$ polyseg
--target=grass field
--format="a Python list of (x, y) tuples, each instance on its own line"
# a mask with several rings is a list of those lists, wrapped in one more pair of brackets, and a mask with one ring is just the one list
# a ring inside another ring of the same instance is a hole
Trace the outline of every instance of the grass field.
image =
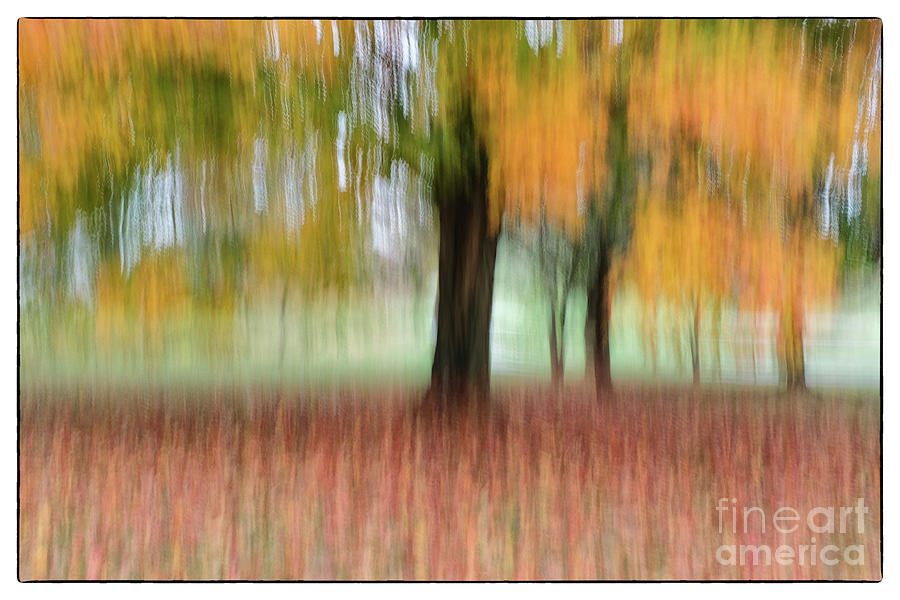
[[(172, 392), (92, 393), (33, 388), (21, 393), (19, 571), (20, 579), (399, 579), (406, 580), (665, 579), (881, 579), (879, 405), (877, 395), (802, 395), (625, 388), (599, 402), (577, 389), (557, 397), (537, 390), (498, 389), (490, 412), (473, 416), (427, 414), (414, 408), (416, 398), (405, 392), (359, 392), (307, 395), (261, 390), (198, 395)], [(799, 552), (816, 538), (804, 565), (765, 564), (723, 565), (716, 558), (721, 545), (788, 545)], [(852, 506), (861, 497), (868, 509), (861, 532), (854, 515), (845, 533), (814, 533), (804, 518), (813, 507)], [(715, 509), (720, 498), (736, 499), (735, 507), (760, 507), (768, 521), (763, 534), (758, 514), (751, 514), (748, 528)], [(841, 550), (862, 544), (864, 565), (809, 559), (829, 543)], [(801, 516), (796, 533), (777, 533), (771, 519), (778, 507), (793, 507)]]

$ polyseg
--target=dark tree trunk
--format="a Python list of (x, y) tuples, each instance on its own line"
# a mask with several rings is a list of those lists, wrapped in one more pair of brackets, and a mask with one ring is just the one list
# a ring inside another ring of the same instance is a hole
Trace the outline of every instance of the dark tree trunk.
[(438, 203), (440, 222), (437, 324), (436, 343), (428, 399), (444, 403), (459, 403), (472, 399), (484, 400), (488, 395), (490, 383), (490, 330), (497, 237), (491, 230), (485, 181), (479, 172), (477, 178), (468, 182), (468, 190), (464, 189)]
[(587, 291), (586, 313), (585, 320), (584, 336), (585, 350), (585, 371), (584, 376), (586, 380), (592, 379), (594, 372), (595, 343), (596, 333), (595, 329), (596, 325), (594, 316), (596, 312), (597, 294), (596, 285), (589, 285)]
[(597, 392), (598, 396), (609, 392), (612, 388), (609, 343), (609, 327), (611, 310), (609, 282), (610, 268), (610, 249), (607, 244), (601, 242), (598, 253), (597, 268), (589, 283), (587, 295), (587, 313), (585, 329), (586, 349), (586, 363), (593, 372)]

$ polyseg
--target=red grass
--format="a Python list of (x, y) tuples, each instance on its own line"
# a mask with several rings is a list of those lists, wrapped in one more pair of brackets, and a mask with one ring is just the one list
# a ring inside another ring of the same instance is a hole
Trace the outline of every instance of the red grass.
[[(20, 468), (20, 578), (25, 579), (436, 579), (881, 579), (878, 399), (747, 394), (703, 394), (630, 390), (597, 404), (576, 391), (558, 402), (538, 393), (499, 393), (492, 413), (475, 419), (423, 417), (400, 398), (349, 395), (316, 404), (290, 396), (260, 393), (250, 402), (214, 394), (202, 398), (125, 396), (79, 399), (42, 392), (24, 392), (21, 403)], [(793, 536), (774, 533), (770, 517), (779, 506), (794, 506), (802, 514), (816, 506), (852, 505), (861, 496), (869, 508), (864, 533), (817, 534), (818, 546), (865, 544), (865, 565), (723, 566), (716, 562), (716, 549), (723, 544), (808, 544), (810, 533), (804, 523)], [(718, 498), (738, 498), (737, 506), (761, 506), (770, 518), (764, 535), (753, 520), (748, 534), (718, 533)]]

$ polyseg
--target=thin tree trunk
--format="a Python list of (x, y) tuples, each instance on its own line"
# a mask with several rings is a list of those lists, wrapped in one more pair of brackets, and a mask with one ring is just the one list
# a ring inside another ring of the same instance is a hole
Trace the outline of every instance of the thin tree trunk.
[(236, 229), (234, 212), (233, 201), (229, 194), (229, 204), (230, 214), (231, 226), (232, 240), (236, 234)]
[(803, 248), (799, 228), (795, 228), (792, 236), (793, 258), (800, 267), (791, 273), (791, 282), (788, 291), (789, 296), (782, 308), (782, 347), (783, 365), (782, 369), (786, 386), (789, 391), (798, 391), (806, 389), (805, 370), (805, 360), (803, 344), (803, 320), (804, 314), (802, 297), (803, 293), (802, 285), (803, 275)]
[(279, 351), (279, 372), (283, 374), (283, 367), (286, 343), (286, 303), (289, 289), (287, 280), (286, 278), (283, 287), (283, 292), (281, 302), (281, 311), (280, 315), (281, 325), (281, 329)]
[(561, 292), (560, 304), (557, 308), (559, 326), (557, 335), (555, 335), (556, 357), (556, 364), (557, 376), (554, 384), (556, 388), (560, 388), (565, 377), (565, 329), (568, 311), (568, 297), (574, 283), (577, 263), (580, 258), (580, 247), (576, 246), (570, 261)]
[(805, 360), (803, 344), (803, 313), (798, 301), (793, 302), (786, 320), (787, 329), (785, 338), (786, 358), (785, 364), (786, 386), (789, 391), (798, 391), (806, 389), (805, 370)]
[[(555, 298), (555, 290), (552, 290), (550, 300), (549, 344), (550, 348), (551, 376), (551, 381), (554, 388), (558, 389), (561, 385), (563, 376), (562, 355), (562, 334), (558, 332), (557, 325), (557, 314), (559, 311)], [(562, 321), (562, 315), (559, 320)]]
[(589, 305), (593, 302), (593, 306), (589, 316), (593, 322), (594, 337), (593, 342), (593, 369), (596, 389), (599, 396), (609, 393), (612, 388), (609, 342), (609, 330), (611, 309), (609, 281), (610, 271), (610, 249), (604, 241), (600, 246), (598, 257), (597, 269), (588, 294)]
[(538, 254), (541, 273), (545, 281), (545, 286), (549, 303), (549, 343), (551, 374), (551, 381), (554, 388), (560, 390), (564, 377), (565, 355), (565, 325), (567, 313), (567, 302), (569, 291), (573, 285), (579, 251), (576, 245), (573, 250), (573, 256), (569, 257), (563, 279), (559, 280), (559, 270), (561, 257), (560, 244), (559, 238), (554, 238), (555, 248), (549, 263), (547, 261), (547, 255), (550, 249), (544, 235), (547, 224), (542, 220), (540, 231)]
[(691, 349), (693, 385), (698, 386), (700, 382), (700, 371), (699, 340), (700, 312), (699, 296), (695, 296), (694, 300), (693, 319), (693, 325), (691, 339)]
[(171, 218), (173, 230), (173, 246), (177, 247), (178, 243), (177, 234), (176, 215), (175, 206), (175, 198), (173, 194), (170, 205), (171, 207)]
[(573, 261), (572, 271), (567, 281), (562, 295), (561, 302), (558, 348), (558, 357), (560, 372), (560, 380), (563, 381), (565, 374), (565, 327), (567, 316), (567, 305), (569, 290), (571, 287), (574, 274), (574, 263)]
[(597, 294), (597, 286), (591, 282), (588, 286), (587, 293), (585, 322), (584, 333), (585, 355), (585, 368), (584, 377), (586, 381), (594, 378), (594, 366), (596, 350), (596, 322), (595, 315), (597, 310), (596, 305), (598, 301)]

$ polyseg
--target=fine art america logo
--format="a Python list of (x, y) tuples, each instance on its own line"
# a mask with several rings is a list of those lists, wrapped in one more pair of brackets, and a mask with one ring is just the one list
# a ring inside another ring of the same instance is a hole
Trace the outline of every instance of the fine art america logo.
[(842, 547), (832, 544), (817, 543), (816, 535), (833, 534), (865, 534), (865, 516), (869, 511), (862, 498), (857, 498), (854, 506), (818, 506), (804, 513), (790, 506), (782, 506), (768, 513), (758, 506), (737, 507), (737, 498), (720, 498), (715, 509), (718, 514), (718, 534), (737, 534), (764, 535), (768, 533), (790, 535), (792, 540), (798, 540), (797, 545), (781, 544), (773, 547), (767, 544), (723, 544), (716, 550), (716, 559), (719, 564), (727, 566), (746, 565), (784, 565), (814, 566), (820, 563), (830, 567), (842, 563), (861, 566), (865, 564), (865, 550), (863, 544), (855, 544)]

